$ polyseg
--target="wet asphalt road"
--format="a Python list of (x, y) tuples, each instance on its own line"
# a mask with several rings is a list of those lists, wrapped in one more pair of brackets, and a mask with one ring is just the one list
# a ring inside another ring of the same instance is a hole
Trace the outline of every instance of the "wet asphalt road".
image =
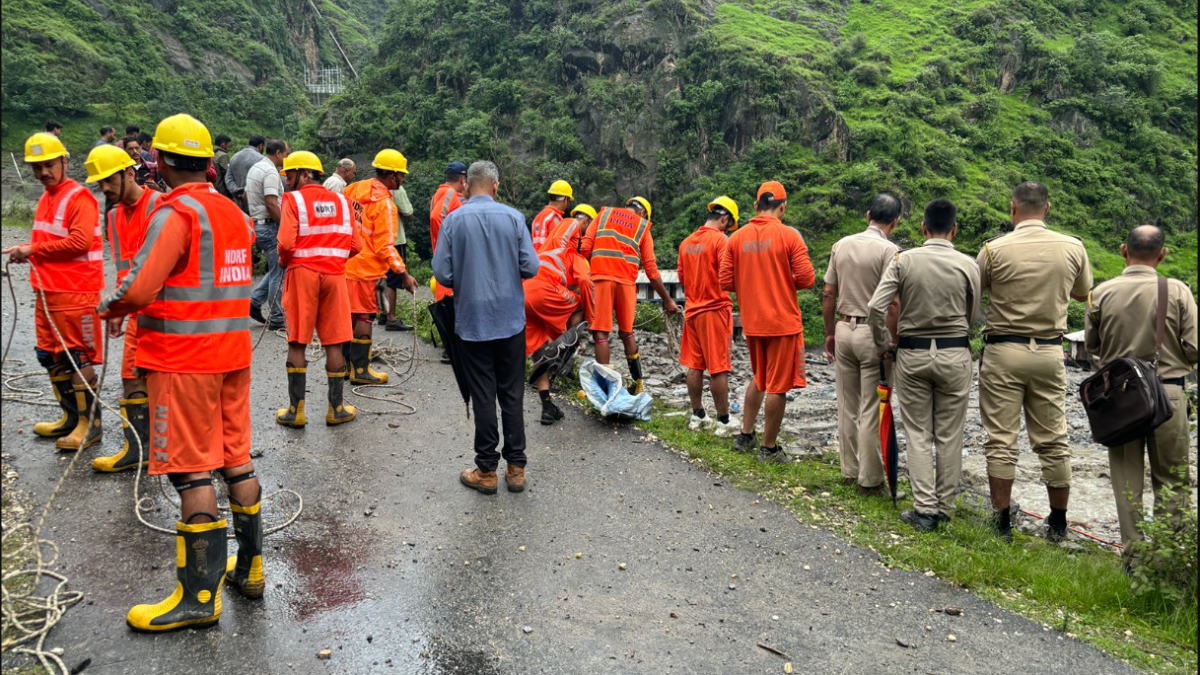
[[(266, 539), (267, 597), (255, 603), (227, 591), (219, 628), (155, 636), (132, 634), (123, 619), (131, 603), (160, 600), (173, 589), (173, 541), (138, 525), (132, 511), (132, 475), (94, 475), (83, 457), (60, 494), (44, 534), (62, 547), (61, 569), (86, 596), (53, 632), (49, 645), (65, 648), (69, 666), (91, 659), (85, 673), (506, 673), (781, 673), (784, 660), (755, 646), (760, 641), (791, 654), (796, 673), (1133, 673), (1130, 668), (1075, 640), (1025, 621), (935, 579), (882, 567), (873, 554), (797, 522), (787, 511), (734, 488), (631, 429), (606, 424), (572, 407), (564, 423), (548, 429), (536, 424), (537, 397), (529, 390), (526, 400), (531, 485), (527, 493), (485, 497), (458, 485), (456, 472), (470, 464), (470, 430), (448, 367), (436, 363), (437, 350), (422, 346), (417, 376), (403, 387), (404, 400), (419, 408), (417, 416), (364, 416), (351, 425), (330, 430), (318, 421), (301, 432), (275, 426), (273, 411), (285, 402), (284, 341), (269, 335), (255, 354), (252, 416), (257, 469), (267, 491), (281, 485), (303, 493), (305, 511), (293, 526)], [(28, 429), (47, 409), (7, 403), (3, 411), (3, 443), (25, 491), (44, 501), (67, 461)], [(16, 271), (20, 322), (12, 354), (32, 364), (32, 299), (23, 271)], [(323, 410), (324, 381), (316, 375), (308, 383), (313, 410)], [(103, 450), (119, 447), (120, 423), (108, 415)], [(160, 508), (151, 518), (164, 526), (174, 521), (169, 503), (152, 488)], [(281, 520), (291, 501), (265, 506), (268, 524)], [(118, 398), (119, 379), (114, 371), (103, 389), (109, 401)], [(13, 309), (5, 288), (3, 326), (6, 340)], [(965, 609), (958, 618), (929, 610), (952, 605)]]

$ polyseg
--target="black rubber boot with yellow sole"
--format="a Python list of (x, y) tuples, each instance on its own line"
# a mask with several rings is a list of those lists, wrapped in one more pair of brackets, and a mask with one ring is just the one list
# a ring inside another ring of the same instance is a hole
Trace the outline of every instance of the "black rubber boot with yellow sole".
[(149, 465), (149, 412), (148, 397), (123, 399), (119, 401), (123, 418), (124, 445), (120, 451), (114, 455), (98, 457), (93, 460), (92, 466), (95, 471), (108, 473), (134, 469), (139, 466), (139, 456), (143, 465)]
[(238, 548), (237, 555), (228, 557), (225, 577), (242, 595), (257, 600), (263, 597), (265, 585), (262, 560), (262, 544), (263, 530), (261, 516), (261, 500), (250, 506), (242, 506), (231, 500), (230, 505)]
[(127, 615), (127, 623), (132, 629), (142, 632), (164, 632), (187, 628), (206, 628), (217, 624), (222, 610), (221, 591), (225, 576), (227, 551), (226, 520), (222, 519), (214, 522), (191, 524), (177, 523), (176, 546), (176, 562), (177, 584), (173, 593), (159, 603), (138, 605), (132, 608)]
[(76, 426), (69, 435), (59, 438), (56, 442), (56, 448), (63, 451), (72, 452), (83, 450), (93, 445), (101, 440), (103, 431), (99, 406), (95, 406), (95, 397), (87, 385), (72, 385), (78, 411)]
[(640, 360), (640, 353), (627, 357), (627, 362), (631, 376), (634, 382), (632, 393), (635, 395), (643, 393), (644, 389), (643, 375)]
[(62, 417), (55, 421), (35, 423), (33, 430), (36, 435), (46, 438), (58, 438), (70, 434), (78, 424), (78, 409), (72, 383), (72, 376), (69, 372), (56, 375), (52, 373), (49, 377), (55, 397), (62, 411)]
[(373, 370), (370, 365), (372, 357), (372, 340), (369, 336), (364, 338), (353, 338), (351, 342), (351, 357), (349, 357), (351, 368), (350, 380), (352, 384), (359, 385), (370, 384), (374, 385), (387, 384), (389, 374)]
[(337, 372), (327, 372), (328, 380), (328, 388), (329, 406), (326, 417), (326, 425), (332, 426), (354, 421), (358, 415), (355, 407), (344, 402), (343, 396), (345, 380), (345, 370)]
[(306, 380), (306, 367), (296, 367), (289, 363), (287, 369), (288, 386), (290, 402), (289, 407), (278, 409), (275, 421), (281, 425), (294, 428), (303, 428), (306, 424), (305, 406)]

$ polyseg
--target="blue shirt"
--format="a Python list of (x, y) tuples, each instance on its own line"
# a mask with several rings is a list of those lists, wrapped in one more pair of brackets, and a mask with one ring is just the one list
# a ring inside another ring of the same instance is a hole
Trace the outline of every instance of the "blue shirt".
[(535, 277), (540, 266), (523, 215), (515, 209), (497, 202), (489, 195), (474, 195), (462, 206), (447, 215), (442, 225), (432, 263), (435, 278), (439, 284), (454, 290), (456, 332), (462, 340), (474, 342), (511, 338), (525, 328), (526, 320), (522, 279)]

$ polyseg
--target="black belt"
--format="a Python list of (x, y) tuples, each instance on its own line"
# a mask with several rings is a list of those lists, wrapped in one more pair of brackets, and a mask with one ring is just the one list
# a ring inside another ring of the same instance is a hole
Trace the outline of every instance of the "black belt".
[[(1011, 335), (984, 335), (985, 344), (1012, 343), (1028, 344), (1031, 338), (1027, 336)], [(1061, 346), (1062, 342), (1061, 338), (1040, 339), (1034, 338), (1033, 342), (1038, 345), (1057, 345)]]
[(1162, 381), (1164, 385), (1172, 385), (1181, 387), (1185, 387), (1185, 377), (1179, 377), (1177, 378), (1164, 378)]
[(955, 337), (929, 338), (925, 337), (913, 337), (899, 336), (897, 347), (901, 349), (928, 349), (935, 343), (938, 349), (957, 348), (966, 348), (970, 346), (969, 338), (965, 336)]

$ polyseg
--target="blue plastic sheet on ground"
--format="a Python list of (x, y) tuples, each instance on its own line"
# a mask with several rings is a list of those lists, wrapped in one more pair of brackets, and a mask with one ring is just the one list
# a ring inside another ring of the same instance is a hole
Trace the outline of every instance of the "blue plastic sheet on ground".
[(623, 378), (620, 373), (604, 365), (596, 363), (594, 359), (587, 359), (579, 368), (580, 385), (587, 398), (598, 411), (606, 417), (647, 421), (651, 419), (652, 399), (649, 394), (643, 393), (635, 395), (629, 393), (623, 385)]

